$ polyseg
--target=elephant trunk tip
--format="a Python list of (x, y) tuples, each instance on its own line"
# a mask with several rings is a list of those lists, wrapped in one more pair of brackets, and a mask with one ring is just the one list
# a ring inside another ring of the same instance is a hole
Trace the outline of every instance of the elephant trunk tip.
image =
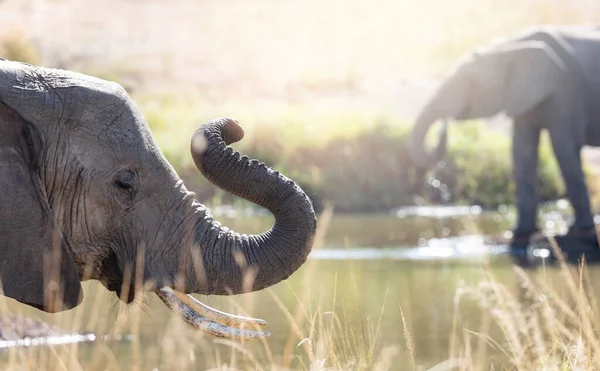
[(411, 138), (408, 145), (408, 151), (409, 157), (414, 167), (421, 169), (425, 169), (430, 168), (433, 164), (433, 160), (432, 156), (428, 153), (426, 153), (423, 147), (423, 144), (419, 141)]
[[(244, 131), (237, 120), (228, 117), (213, 119), (203, 125), (194, 132), (191, 142), (191, 150), (194, 157), (199, 158), (203, 156), (208, 148), (211, 139), (216, 138), (223, 141), (227, 145), (240, 141), (244, 136)], [(197, 165), (201, 166), (202, 161), (197, 161)]]
[(424, 112), (418, 119), (408, 141), (408, 154), (414, 166), (420, 169), (425, 169), (433, 167), (442, 160), (446, 153), (448, 123), (447, 119), (444, 119), (442, 129), (439, 136), (439, 140), (437, 145), (433, 151), (428, 151), (425, 144), (427, 132), (436, 121), (437, 115), (433, 115), (428, 112)]
[(194, 138), (198, 138), (208, 137), (211, 135), (218, 135), (225, 143), (227, 145), (240, 141), (244, 136), (244, 131), (237, 120), (227, 117), (223, 118), (216, 118), (209, 121), (196, 130), (194, 134)]

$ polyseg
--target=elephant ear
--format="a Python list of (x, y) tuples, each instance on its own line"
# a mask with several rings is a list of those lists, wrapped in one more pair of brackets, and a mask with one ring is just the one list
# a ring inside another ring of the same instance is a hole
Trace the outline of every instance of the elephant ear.
[(61, 71), (47, 68), (39, 68), (23, 63), (6, 60), (0, 60), (0, 101), (16, 111), (26, 120), (37, 125), (45, 125), (51, 122), (57, 122), (66, 110), (64, 98), (56, 92), (68, 79)]
[(505, 97), (505, 110), (508, 116), (514, 117), (520, 115), (533, 108), (559, 88), (561, 79), (567, 71), (567, 67), (556, 53), (543, 42), (535, 41), (527, 41), (507, 45), (500, 49), (501, 58), (506, 58), (507, 66)]
[(18, 90), (21, 72), (3, 68), (8, 62), (0, 61), (0, 175), (0, 251), (0, 282), (3, 294), (18, 301), (48, 312), (57, 312), (75, 307), (81, 302), (83, 295), (78, 273), (67, 244), (55, 223), (40, 175), (39, 163), (41, 156), (42, 139), (37, 128), (23, 118), (22, 111), (29, 116), (48, 117), (49, 109), (43, 105), (48, 102), (45, 92), (36, 100), (33, 84), (26, 90)]

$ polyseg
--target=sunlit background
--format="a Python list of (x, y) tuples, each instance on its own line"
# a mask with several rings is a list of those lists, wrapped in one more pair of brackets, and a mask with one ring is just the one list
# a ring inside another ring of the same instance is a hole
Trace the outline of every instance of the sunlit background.
[[(169, 0), (80, 1), (72, 0), (0, 0), (0, 57), (44, 66), (68, 69), (119, 82), (140, 107), (161, 148), (186, 183), (223, 223), (242, 232), (259, 232), (269, 227), (272, 219), (260, 210), (213, 187), (196, 171), (187, 148), (195, 127), (216, 116), (233, 116), (239, 120), (247, 135), (235, 148), (274, 167), (299, 182), (313, 200), (324, 229), (308, 262), (287, 281), (263, 291), (234, 298), (202, 298), (206, 303), (220, 309), (267, 319), (272, 336), (265, 341), (245, 344), (218, 340), (192, 330), (150, 295), (141, 308), (126, 307), (97, 283), (85, 283), (86, 298), (81, 308), (51, 316), (3, 299), (3, 312), (22, 313), (71, 330), (135, 335), (134, 340), (7, 353), (0, 360), (10, 366), (27, 365), (44, 369), (115, 369), (172, 370), (176, 369), (425, 370), (446, 361), (438, 370), (460, 363), (462, 369), (482, 370), (505, 365), (527, 365), (526, 349), (551, 354), (550, 363), (579, 361), (578, 356), (552, 354), (554, 341), (593, 344), (599, 337), (577, 332), (582, 323), (555, 309), (581, 302), (581, 297), (560, 296), (573, 290), (562, 270), (551, 269), (530, 273), (538, 291), (558, 301), (544, 304), (553, 313), (540, 314), (521, 276), (503, 255), (504, 247), (488, 242), (511, 228), (514, 218), (508, 121), (503, 117), (451, 126), (447, 166), (427, 175), (412, 169), (406, 150), (406, 136), (418, 111), (458, 57), (472, 48), (536, 25), (587, 24), (600, 20), (600, 3), (593, 0)], [(564, 186), (547, 140), (541, 148), (540, 176), (543, 181), (544, 226), (552, 230), (563, 231), (572, 214), (564, 198)], [(597, 150), (585, 149), (585, 164), (593, 199), (597, 205)], [(554, 333), (548, 328), (566, 325), (566, 332)], [(600, 271), (591, 269), (589, 277), (598, 277)], [(541, 289), (554, 288), (552, 296)]]

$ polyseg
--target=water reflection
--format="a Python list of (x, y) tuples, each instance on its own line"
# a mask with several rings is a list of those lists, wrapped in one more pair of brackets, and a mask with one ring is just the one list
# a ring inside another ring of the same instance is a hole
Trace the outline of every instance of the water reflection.
[[(486, 212), (477, 207), (449, 207), (409, 207), (393, 210), (388, 214), (350, 214), (336, 215), (330, 220), (325, 238), (325, 246), (333, 248), (343, 248), (366, 247), (378, 248), (383, 247), (414, 247), (427, 244), (428, 239), (460, 237), (470, 235), (498, 235), (509, 229), (513, 222), (510, 213)], [(259, 233), (272, 226), (273, 221), (271, 217), (261, 216), (228, 218), (226, 214), (217, 218), (225, 225), (242, 233)]]
[[(486, 211), (478, 206), (407, 206), (392, 210), (387, 214), (352, 214), (334, 215), (329, 224), (325, 238), (325, 246), (329, 248), (346, 248), (365, 247), (376, 248), (428, 246), (439, 239), (449, 239), (449, 244), (462, 243), (462, 238), (473, 238), (467, 241), (480, 244), (475, 236), (502, 237), (512, 228), (515, 221), (515, 214), (512, 209), (504, 206), (495, 211)], [(263, 215), (251, 215), (249, 211), (239, 212), (236, 217), (229, 217), (231, 214), (228, 208), (223, 208), (222, 214), (215, 213), (216, 217), (226, 225), (242, 233), (259, 233), (271, 227), (273, 218)], [(565, 231), (570, 221), (570, 210), (565, 200), (546, 204), (541, 207), (541, 222), (546, 230), (557, 233)]]
[(475, 235), (452, 238), (433, 239), (427, 240), (427, 245), (413, 248), (379, 248), (359, 247), (343, 249), (337, 248), (324, 248), (315, 250), (309, 255), (309, 259), (326, 260), (367, 260), (390, 259), (404, 261), (442, 260), (446, 262), (453, 260), (475, 261), (508, 253), (508, 245), (491, 245), (486, 242), (487, 239), (482, 236)]
[[(434, 218), (446, 218), (450, 217), (473, 216), (480, 215), (483, 209), (479, 206), (475, 205), (476, 206), (407, 206), (398, 208), (392, 211), (397, 218), (404, 218), (412, 216), (416, 216)], [(501, 215), (501, 211), (497, 213)]]
[(80, 343), (89, 343), (97, 341), (131, 341), (135, 337), (132, 335), (122, 335), (111, 336), (107, 335), (99, 336), (95, 334), (74, 334), (70, 335), (65, 335), (29, 338), (10, 340), (0, 340), (0, 350), (4, 350), (16, 347), (28, 347), (43, 346), (64, 345)]

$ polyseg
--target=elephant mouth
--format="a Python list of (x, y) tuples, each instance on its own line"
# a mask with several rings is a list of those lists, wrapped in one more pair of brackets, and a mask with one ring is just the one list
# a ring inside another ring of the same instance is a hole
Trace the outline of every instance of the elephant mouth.
[(224, 338), (240, 340), (248, 340), (266, 337), (271, 333), (248, 329), (248, 327), (258, 328), (267, 324), (264, 320), (233, 315), (212, 308), (202, 303), (191, 296), (176, 291), (169, 287), (163, 287), (155, 291), (157, 295), (169, 309), (193, 327), (213, 336)]
[[(200, 302), (190, 295), (181, 293), (165, 285), (154, 292), (168, 308), (191, 326), (213, 336), (238, 340), (248, 340), (266, 337), (271, 333), (251, 329), (257, 329), (268, 324), (264, 320), (238, 316), (216, 310)], [(130, 303), (134, 301), (136, 294), (135, 285), (124, 285), (122, 272), (118, 267), (116, 255), (112, 252), (102, 262), (103, 274), (99, 281), (110, 291), (114, 291), (123, 302)]]

